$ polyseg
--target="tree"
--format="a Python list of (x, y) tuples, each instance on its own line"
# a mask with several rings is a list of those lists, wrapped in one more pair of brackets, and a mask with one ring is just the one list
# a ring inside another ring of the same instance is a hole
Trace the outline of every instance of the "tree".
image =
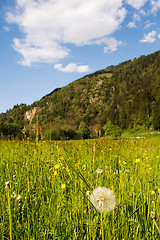
[(111, 132), (111, 136), (117, 139), (117, 138), (121, 136), (122, 132), (121, 128), (119, 126), (115, 125), (114, 125)]
[(106, 137), (108, 135), (111, 135), (111, 132), (114, 126), (110, 120), (108, 123), (104, 125), (103, 129), (104, 129)]
[(122, 133), (122, 131), (120, 127), (116, 125), (112, 124), (112, 123), (110, 120), (103, 128), (105, 132), (105, 135), (109, 135), (117, 139), (117, 137), (120, 137)]
[(90, 132), (88, 126), (84, 123), (86, 122), (80, 122), (79, 128), (78, 129), (78, 133), (82, 139), (86, 139), (90, 137)]

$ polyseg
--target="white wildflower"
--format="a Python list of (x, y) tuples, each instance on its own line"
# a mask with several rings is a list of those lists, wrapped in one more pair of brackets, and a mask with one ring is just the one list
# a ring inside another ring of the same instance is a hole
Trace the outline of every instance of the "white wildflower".
[(14, 191), (11, 196), (13, 198), (18, 201), (21, 199), (21, 195), (19, 195), (17, 196)]
[(13, 199), (15, 195), (15, 192), (13, 192), (11, 196)]
[(103, 169), (98, 169), (95, 171), (99, 174), (101, 174), (103, 171)]
[(5, 183), (5, 188), (10, 190), (10, 182), (8, 181), (6, 182)]
[(87, 191), (86, 196), (89, 197), (90, 197), (90, 191)]
[(117, 170), (113, 173), (116, 175), (120, 174), (119, 173), (119, 170)]
[(21, 195), (18, 195), (16, 199), (19, 200), (21, 199)]
[(99, 187), (97, 188), (96, 188), (90, 196), (90, 198), (89, 196), (91, 202), (98, 211), (104, 212), (108, 212), (114, 209), (116, 204), (116, 199), (115, 195), (113, 191), (105, 187)]

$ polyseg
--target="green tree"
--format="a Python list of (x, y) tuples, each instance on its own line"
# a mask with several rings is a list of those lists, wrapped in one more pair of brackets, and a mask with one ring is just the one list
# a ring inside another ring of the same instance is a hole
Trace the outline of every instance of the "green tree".
[(105, 134), (106, 136), (111, 135), (112, 130), (114, 126), (110, 120), (108, 123), (104, 125), (103, 130), (104, 128)]
[(86, 139), (90, 137), (90, 132), (88, 127), (85, 123), (85, 122), (82, 121), (82, 123), (81, 121), (78, 129), (78, 133), (79, 135), (82, 139)]
[(105, 135), (108, 135), (113, 137), (116, 138), (121, 136), (122, 132), (121, 128), (118, 126), (111, 123), (113, 122), (109, 121), (103, 128), (105, 132)]
[(117, 138), (121, 136), (122, 132), (121, 128), (119, 126), (115, 125), (114, 125), (111, 132), (111, 136), (117, 139)]

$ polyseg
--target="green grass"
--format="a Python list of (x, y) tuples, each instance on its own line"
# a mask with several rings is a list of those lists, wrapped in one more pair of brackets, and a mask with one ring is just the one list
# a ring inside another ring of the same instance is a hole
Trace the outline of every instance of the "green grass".
[[(143, 139), (124, 139), (114, 140), (106, 139), (79, 141), (68, 141), (46, 142), (33, 143), (28, 141), (0, 141), (0, 168), (1, 172), (0, 179), (0, 239), (26, 239), (30, 240), (45, 239), (56, 239), (60, 240), (73, 239), (124, 239), (131, 240), (150, 239), (155, 240), (160, 238), (160, 147), (159, 138), (150, 137)], [(89, 189), (91, 191), (99, 186), (103, 186), (112, 189), (116, 193), (117, 205), (113, 212), (106, 213), (99, 213), (87, 199), (86, 193)], [(104, 169), (100, 175), (96, 171), (97, 168)], [(4, 184), (9, 181), (8, 185)], [(20, 194), (21, 198), (17, 198)]]
[(114, 73), (104, 73), (100, 75), (102, 76), (100, 77), (104, 77), (111, 78), (113, 74)]

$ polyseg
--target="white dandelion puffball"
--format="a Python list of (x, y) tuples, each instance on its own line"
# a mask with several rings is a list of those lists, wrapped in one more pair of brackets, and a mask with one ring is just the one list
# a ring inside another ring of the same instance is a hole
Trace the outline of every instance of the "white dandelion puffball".
[(115, 195), (113, 191), (105, 187), (100, 187), (96, 188), (90, 196), (90, 200), (91, 202), (98, 211), (103, 212), (108, 212), (114, 209), (116, 204), (116, 199)]

